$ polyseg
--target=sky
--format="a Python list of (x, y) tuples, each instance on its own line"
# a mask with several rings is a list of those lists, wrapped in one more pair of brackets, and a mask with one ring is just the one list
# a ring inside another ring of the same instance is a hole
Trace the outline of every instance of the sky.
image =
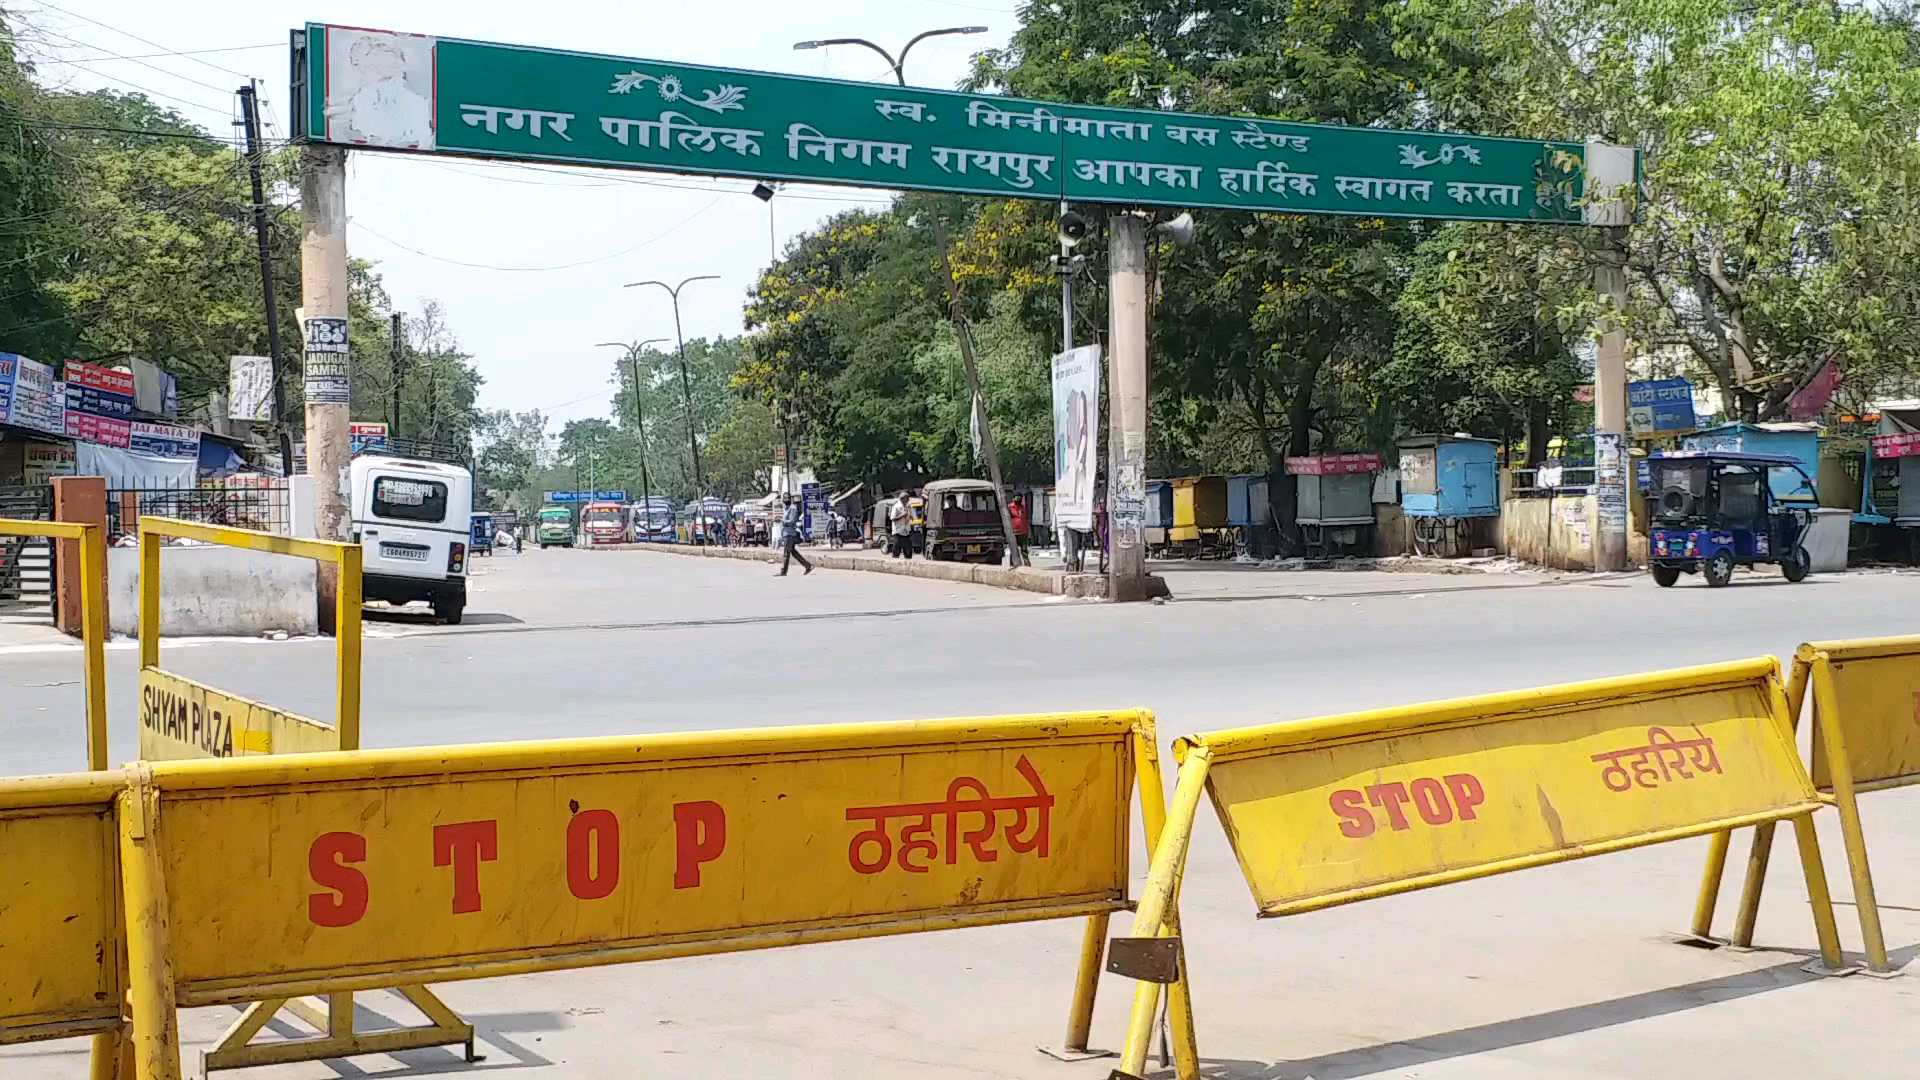
[[(673, 309), (664, 290), (622, 288), (626, 282), (714, 274), (719, 280), (692, 283), (681, 293), (680, 314), (687, 337), (740, 334), (745, 294), (770, 260), (769, 216), (779, 246), (839, 211), (885, 206), (885, 192), (791, 184), (768, 205), (749, 194), (753, 182), (542, 165), (527, 168), (449, 158), (356, 151), (348, 155), (348, 253), (373, 262), (397, 308), (415, 315), (430, 298), (443, 304), (448, 322), (483, 377), (482, 408), (541, 409), (559, 424), (609, 413), (614, 350), (595, 343), (673, 337)], [(1014, 0), (839, 0), (821, 5), (775, 0), (646, 3), (562, 0), (537, 5), (377, 0), (264, 0), (161, 4), (146, 0), (23, 0), (9, 7), (43, 84), (87, 90), (103, 87), (143, 92), (224, 138), (239, 112), (234, 90), (246, 76), (259, 78), (269, 139), (288, 135), (288, 31), (309, 21), (870, 82), (891, 78), (881, 57), (857, 46), (795, 52), (792, 42), (823, 37), (865, 37), (893, 51), (920, 30), (985, 24), (984, 34), (928, 39), (914, 48), (906, 72), (912, 84), (951, 89), (963, 75), (975, 50), (1004, 46), (1017, 26)]]

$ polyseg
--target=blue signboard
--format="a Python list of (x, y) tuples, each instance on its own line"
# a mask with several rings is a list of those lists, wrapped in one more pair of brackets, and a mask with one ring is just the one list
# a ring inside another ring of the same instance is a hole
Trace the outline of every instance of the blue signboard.
[(628, 501), (627, 492), (623, 489), (604, 490), (545, 491), (545, 501), (558, 504), (571, 503), (604, 502), (615, 502), (624, 503)]
[(1693, 430), (1696, 426), (1691, 383), (1683, 377), (1633, 382), (1628, 384), (1629, 428), (1637, 432), (1664, 432)]

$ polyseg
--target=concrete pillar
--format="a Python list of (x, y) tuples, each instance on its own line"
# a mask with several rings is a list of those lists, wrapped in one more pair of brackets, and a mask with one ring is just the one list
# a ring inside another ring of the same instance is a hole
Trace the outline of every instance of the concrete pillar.
[(1147, 394), (1146, 256), (1149, 221), (1144, 215), (1121, 211), (1109, 217), (1110, 258), (1109, 405), (1110, 414), (1108, 500), (1111, 550), (1109, 598), (1115, 601), (1147, 600), (1150, 588), (1145, 567), (1146, 548), (1144, 543)]
[(1595, 414), (1595, 457), (1593, 550), (1595, 570), (1623, 571), (1628, 565), (1627, 540), (1631, 459), (1627, 452), (1627, 337), (1620, 317), (1627, 304), (1626, 247), (1625, 228), (1631, 220), (1630, 194), (1638, 179), (1635, 149), (1590, 139), (1585, 148), (1585, 222), (1605, 229), (1606, 241), (1593, 272), (1593, 285), (1604, 309), (1596, 328), (1598, 334), (1594, 388)]
[[(54, 505), (54, 521), (94, 524), (104, 531), (108, 523), (106, 479), (96, 476), (53, 477)], [(78, 541), (61, 540), (57, 542), (56, 571), (56, 598), (57, 624), (60, 630), (77, 637), (82, 633), (80, 555)], [(103, 605), (106, 601), (106, 566), (100, 566), (99, 596)], [(103, 611), (102, 625), (109, 625)]]
[[(315, 531), (319, 539), (346, 540), (350, 516), (347, 492), (350, 446), (348, 433), (350, 408), (349, 355), (346, 344), (349, 281), (345, 226), (345, 151), (337, 147), (310, 145), (302, 148), (301, 190), (304, 227), (302, 246), (302, 326), (305, 345), (304, 366), (306, 455), (308, 470), (315, 482)], [(322, 565), (317, 581), (318, 603), (322, 628), (331, 631), (337, 583), (333, 567)]]
[(287, 478), (287, 494), (289, 509), (290, 535), (301, 538), (317, 538), (315, 487), (312, 474), (304, 474)]

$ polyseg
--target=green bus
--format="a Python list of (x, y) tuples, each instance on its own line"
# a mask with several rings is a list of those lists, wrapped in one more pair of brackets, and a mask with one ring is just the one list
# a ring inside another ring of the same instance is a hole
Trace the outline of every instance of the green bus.
[(574, 528), (572, 512), (569, 508), (561, 506), (545, 506), (538, 512), (536, 540), (541, 549), (554, 545), (572, 547), (574, 543)]

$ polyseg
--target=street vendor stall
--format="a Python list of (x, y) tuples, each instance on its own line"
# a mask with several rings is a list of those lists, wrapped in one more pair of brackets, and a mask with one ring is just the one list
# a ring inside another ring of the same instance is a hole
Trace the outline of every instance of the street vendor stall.
[(1375, 522), (1372, 497), (1373, 477), (1384, 466), (1380, 455), (1373, 453), (1335, 453), (1286, 458), (1286, 471), (1298, 479), (1298, 520), (1307, 552), (1311, 556), (1362, 554), (1372, 550), (1372, 533)]

